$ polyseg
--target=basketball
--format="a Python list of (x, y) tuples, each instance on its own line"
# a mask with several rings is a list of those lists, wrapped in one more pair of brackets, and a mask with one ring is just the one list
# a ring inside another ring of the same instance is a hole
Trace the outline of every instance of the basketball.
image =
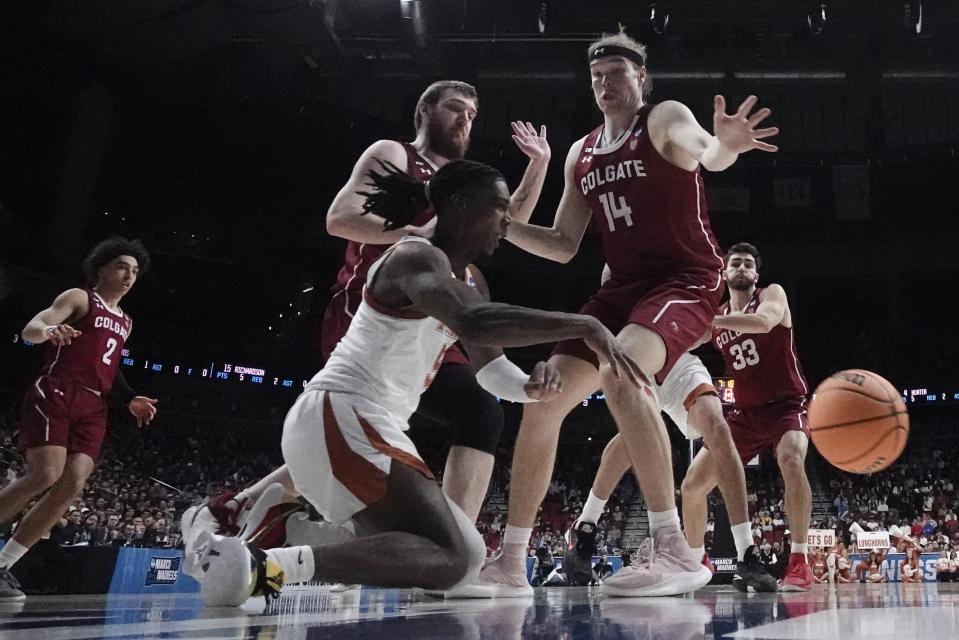
[(909, 420), (906, 408), (898, 392), (889, 381), (874, 373), (864, 370), (844, 370), (834, 374), (817, 386), (808, 412), (809, 426), (813, 443), (826, 460), (842, 470), (859, 474), (879, 472), (892, 464), (904, 450), (909, 431)]

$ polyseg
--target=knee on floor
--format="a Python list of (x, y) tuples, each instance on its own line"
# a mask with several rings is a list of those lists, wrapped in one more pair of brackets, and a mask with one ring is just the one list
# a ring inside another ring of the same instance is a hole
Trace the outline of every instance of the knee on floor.
[(467, 581), (471, 578), (471, 560), (468, 554), (464, 553), (462, 548), (440, 551), (440, 562), (428, 579), (431, 584), (422, 585), (426, 588), (439, 589), (443, 590), (451, 588)]

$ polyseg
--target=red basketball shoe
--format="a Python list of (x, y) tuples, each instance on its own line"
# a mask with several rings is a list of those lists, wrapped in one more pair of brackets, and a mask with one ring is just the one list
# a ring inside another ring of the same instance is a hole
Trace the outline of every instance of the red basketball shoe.
[(791, 591), (799, 591), (804, 592), (810, 590), (815, 581), (813, 574), (808, 564), (806, 555), (801, 553), (791, 553), (789, 559), (786, 571), (779, 584), (779, 590), (784, 592)]

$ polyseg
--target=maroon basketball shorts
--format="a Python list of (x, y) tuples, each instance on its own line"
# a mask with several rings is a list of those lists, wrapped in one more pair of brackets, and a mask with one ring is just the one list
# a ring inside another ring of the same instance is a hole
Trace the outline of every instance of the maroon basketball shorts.
[[(320, 347), (322, 362), (326, 362), (341, 339), (345, 336), (354, 315), (359, 306), (363, 295), (361, 290), (344, 290), (335, 294), (328, 305), (324, 315), (320, 338)], [(469, 360), (456, 342), (446, 352), (442, 362), (446, 363), (467, 364)]]
[(43, 375), (30, 387), (23, 404), (19, 426), (18, 446), (23, 451), (42, 446), (61, 446), (67, 449), (68, 454), (84, 453), (96, 461), (106, 432), (107, 420), (107, 408), (105, 400), (88, 389), (56, 376)]
[(768, 448), (775, 450), (783, 436), (790, 431), (800, 431), (809, 437), (807, 414), (807, 398), (799, 396), (746, 408), (733, 408), (726, 416), (734, 443), (741, 459), (744, 464), (760, 453)]
[[(627, 324), (637, 324), (651, 330), (661, 337), (666, 347), (666, 360), (662, 369), (656, 373), (656, 382), (661, 384), (681, 356), (705, 334), (718, 310), (724, 287), (715, 271), (696, 270), (674, 274), (666, 278), (644, 279), (624, 285), (609, 280), (585, 304), (578, 313), (595, 317), (614, 334), (618, 334)], [(598, 366), (598, 357), (581, 339), (559, 342), (552, 353), (572, 355)]]

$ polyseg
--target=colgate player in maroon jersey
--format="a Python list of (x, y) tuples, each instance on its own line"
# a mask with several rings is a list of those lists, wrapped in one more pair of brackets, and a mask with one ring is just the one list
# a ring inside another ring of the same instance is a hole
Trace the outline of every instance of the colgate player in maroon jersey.
[(135, 394), (119, 372), (121, 353), (132, 329), (132, 320), (118, 304), (149, 265), (149, 255), (141, 243), (114, 236), (93, 247), (83, 265), (90, 289), (71, 288), (58, 296), (50, 307), (37, 314), (25, 327), (21, 337), (35, 344), (46, 343), (42, 370), (24, 400), (19, 426), (19, 448), (25, 451), (28, 467), (25, 475), (0, 490), (0, 523), (18, 514), (36, 496), (47, 491), (22, 520), (0, 553), (0, 601), (25, 598), (9, 568), (56, 523), (73, 498), (81, 491), (95, 464), (107, 428), (107, 395), (125, 404), (140, 426), (150, 423), (156, 412), (156, 400)]
[[(601, 231), (604, 251), (612, 276), (579, 312), (599, 318), (617, 337), (648, 377), (662, 381), (678, 358), (705, 333), (717, 311), (722, 293), (722, 258), (709, 224), (699, 166), (718, 172), (732, 165), (740, 154), (755, 149), (775, 152), (776, 148), (760, 140), (778, 133), (777, 128), (755, 129), (770, 111), (763, 108), (750, 115), (757, 99), (750, 96), (732, 116), (726, 115), (723, 97), (715, 96), (714, 136), (704, 130), (687, 107), (672, 100), (649, 106), (645, 47), (622, 33), (593, 42), (587, 53), (594, 97), (605, 123), (573, 144), (566, 158), (564, 191), (551, 228), (514, 222), (507, 240), (541, 257), (565, 263), (575, 255), (591, 218)], [(564, 393), (549, 404), (526, 406), (513, 457), (508, 521), (501, 554), (488, 563), (477, 583), (463, 594), (474, 597), (515, 597), (532, 595), (525, 577), (526, 548), (535, 517), (551, 477), (559, 430), (567, 413), (600, 386), (622, 436), (648, 505), (653, 545), (652, 557), (624, 569), (604, 582), (603, 591), (611, 595), (648, 596), (683, 594), (708, 583), (711, 575), (685, 542), (676, 507), (669, 440), (651, 389), (644, 393), (626, 385), (592, 357), (580, 341), (559, 343), (551, 360), (564, 377)]]
[[(787, 569), (780, 583), (780, 591), (804, 591), (810, 589), (815, 580), (807, 562), (807, 536), (811, 513), (811, 492), (804, 465), (809, 435), (806, 412), (808, 388), (797, 356), (793, 331), (793, 321), (785, 292), (779, 284), (757, 287), (761, 260), (757, 248), (749, 243), (736, 243), (727, 252), (724, 275), (731, 297), (712, 322), (711, 340), (720, 352), (735, 383), (735, 406), (727, 416), (733, 440), (743, 464), (769, 447), (774, 451), (785, 484), (785, 506), (793, 541)], [(719, 464), (705, 447), (698, 454), (688, 472), (684, 487), (684, 507), (700, 509), (696, 501), (704, 501), (700, 517), (687, 519), (687, 535), (690, 540), (701, 541), (705, 530), (690, 531), (689, 522), (706, 523), (705, 498), (717, 483)]]
[[(338, 275), (323, 321), (320, 350), (325, 361), (347, 330), (361, 299), (369, 267), (387, 248), (407, 235), (431, 236), (436, 220), (432, 209), (424, 209), (410, 224), (384, 231), (384, 219), (374, 212), (363, 215), (364, 191), (369, 191), (368, 172), (384, 173), (381, 162), (389, 162), (419, 181), (428, 181), (440, 167), (467, 154), (471, 128), (478, 109), (478, 95), (473, 85), (457, 81), (439, 81), (429, 86), (420, 97), (414, 111), (415, 138), (411, 143), (380, 139), (365, 150), (355, 164), (350, 177), (332, 202), (325, 221), (328, 233), (348, 240), (345, 262)], [(486, 495), (495, 452), (504, 423), (503, 413), (495, 398), (480, 385), (464, 353), (455, 346), (448, 350), (434, 382), (422, 397), (416, 413), (453, 428), (452, 444), (444, 473), (443, 492), (475, 521)], [(531, 123), (513, 122), (513, 140), (530, 161), (520, 184), (511, 195), (509, 209), (511, 220), (528, 221), (541, 190), (550, 157), (545, 127), (537, 131)], [(289, 496), (297, 495), (285, 465), (238, 494), (227, 493), (209, 505), (219, 524), (219, 532), (231, 532), (243, 520), (248, 507), (274, 483), (281, 483)], [(482, 274), (471, 264), (466, 274), (456, 274), (488, 295)]]

